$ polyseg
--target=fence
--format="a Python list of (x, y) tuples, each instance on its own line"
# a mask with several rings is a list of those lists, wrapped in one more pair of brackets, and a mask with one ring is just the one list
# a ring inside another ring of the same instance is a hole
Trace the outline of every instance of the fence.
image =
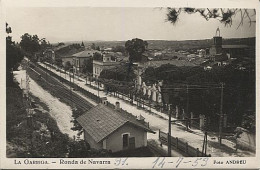
[(39, 67), (47, 72), (52, 76), (58, 79), (71, 87), (80, 92), (89, 98), (98, 103), (100, 102), (100, 97), (99, 97), (96, 95), (90, 92), (68, 80), (62, 77), (61, 77), (58, 75), (47, 69), (40, 65), (38, 65)]
[[(199, 152), (199, 148), (195, 148), (189, 145), (188, 142), (185, 142), (180, 139), (177, 138), (179, 137), (172, 137), (171, 135), (171, 146), (175, 147), (178, 151), (180, 151), (191, 157), (211, 157), (211, 155), (206, 155), (200, 151)], [(163, 132), (159, 130), (159, 139), (162, 144), (168, 144), (168, 134)]]
[[(56, 74), (40, 65), (37, 65), (41, 68), (47, 72), (52, 76), (62, 81), (71, 87), (72, 87), (76, 90), (80, 92), (84, 95), (93, 100), (95, 102), (100, 104), (101, 98), (93, 93), (90, 92), (68, 80)], [(125, 110), (124, 111), (121, 107), (120, 110), (117, 110), (126, 116), (132, 119), (136, 119), (136, 116), (134, 116), (130, 113)], [(107, 106), (113, 109), (115, 109), (115, 105), (109, 102), (107, 102)], [(143, 123), (145, 126), (149, 127), (149, 122), (141, 121), (139, 122)]]

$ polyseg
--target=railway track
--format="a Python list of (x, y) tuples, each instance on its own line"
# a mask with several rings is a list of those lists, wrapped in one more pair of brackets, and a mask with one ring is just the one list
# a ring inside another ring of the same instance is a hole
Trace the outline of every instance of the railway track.
[(93, 107), (93, 105), (77, 94), (73, 91), (72, 87), (70, 87), (70, 89), (62, 83), (57, 79), (53, 77), (43, 70), (35, 65), (36, 64), (31, 64), (27, 71), (28, 71), (29, 76), (41, 86), (45, 89), (49, 89), (47, 90), (50, 91), (51, 94), (59, 98), (64, 102), (74, 108), (75, 107), (84, 111), (87, 111)]

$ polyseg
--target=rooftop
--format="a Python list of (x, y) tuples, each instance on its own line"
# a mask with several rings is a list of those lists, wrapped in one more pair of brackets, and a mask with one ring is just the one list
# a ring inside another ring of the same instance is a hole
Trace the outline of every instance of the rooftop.
[(79, 117), (77, 119), (78, 122), (97, 143), (102, 141), (102, 140), (127, 123), (128, 123), (138, 128), (140, 128), (148, 132), (150, 132), (154, 133), (153, 131), (137, 120), (136, 119), (133, 115), (127, 115), (124, 113), (122, 113), (111, 108), (103, 104), (100, 104), (95, 107), (94, 107)]
[(83, 51), (82, 51), (72, 55), (74, 57), (92, 57), (94, 53), (99, 52), (100, 51), (94, 50), (85, 50)]

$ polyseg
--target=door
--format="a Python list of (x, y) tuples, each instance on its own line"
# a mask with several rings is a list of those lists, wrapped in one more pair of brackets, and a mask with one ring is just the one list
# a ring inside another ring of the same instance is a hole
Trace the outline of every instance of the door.
[(129, 149), (135, 149), (135, 137), (131, 137), (130, 139), (129, 137)]
[(129, 134), (124, 134), (123, 137), (123, 149), (128, 149), (129, 143)]

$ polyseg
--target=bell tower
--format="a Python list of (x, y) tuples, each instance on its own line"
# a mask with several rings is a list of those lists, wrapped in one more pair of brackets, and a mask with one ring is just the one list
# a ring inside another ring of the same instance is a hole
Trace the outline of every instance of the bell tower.
[(219, 26), (216, 31), (216, 33), (214, 37), (213, 38), (213, 43), (212, 47), (216, 48), (215, 49), (215, 54), (221, 54), (222, 52), (222, 37), (220, 35), (220, 31)]

